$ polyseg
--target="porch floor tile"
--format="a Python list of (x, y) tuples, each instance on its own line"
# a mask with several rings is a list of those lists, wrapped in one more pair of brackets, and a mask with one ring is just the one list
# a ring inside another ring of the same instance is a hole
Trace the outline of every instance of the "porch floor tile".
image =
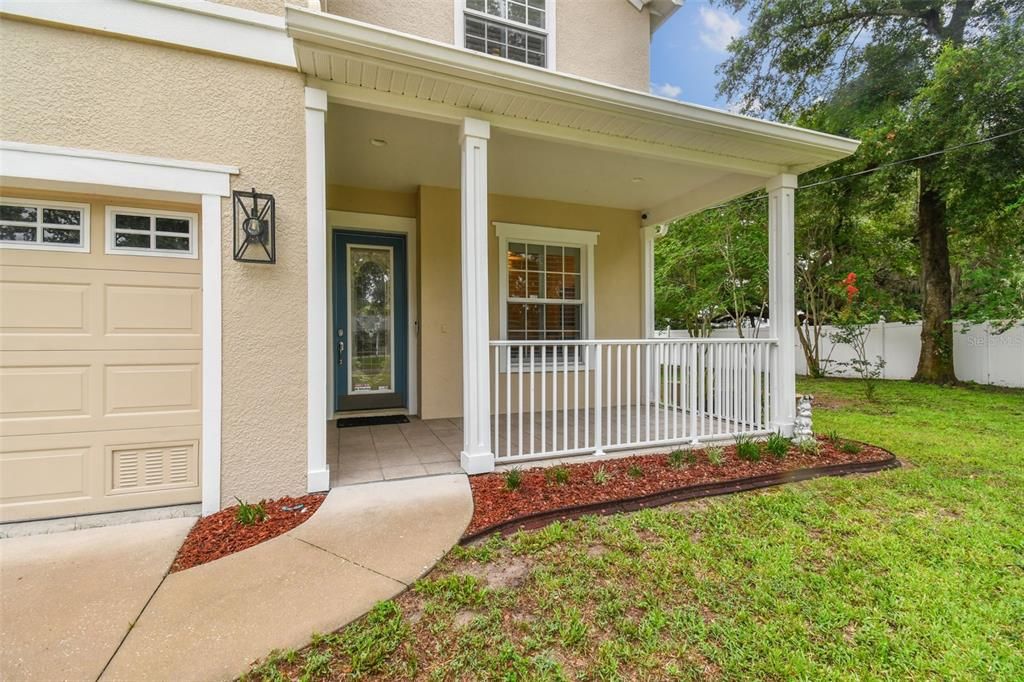
[(421, 420), (413, 417), (408, 424), (337, 429), (333, 422), (328, 423), (328, 429), (336, 431), (328, 436), (328, 456), (333, 486), (339, 486), (440, 474), (460, 473), (459, 454), (462, 443), (462, 431), (457, 421), (448, 419)]

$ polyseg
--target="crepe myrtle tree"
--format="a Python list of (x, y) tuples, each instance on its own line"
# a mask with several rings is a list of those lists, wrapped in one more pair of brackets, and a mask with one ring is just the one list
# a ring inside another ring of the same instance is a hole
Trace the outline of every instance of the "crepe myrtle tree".
[[(922, 346), (915, 380), (944, 383), (956, 381), (952, 350), (953, 278), (950, 250), (950, 235), (988, 230), (1005, 215), (1007, 193), (1020, 188), (1019, 142), (1004, 141), (963, 157), (923, 155), (1009, 131), (1020, 124), (1021, 68), (1020, 34), (1021, 0), (822, 0), (716, 0), (748, 19), (748, 29), (729, 44), (730, 57), (719, 67), (719, 91), (746, 112), (791, 121), (821, 101), (838, 106), (847, 113), (834, 117), (829, 132), (856, 136), (866, 141), (856, 156), (864, 168), (879, 167), (891, 160), (919, 157), (913, 164), (917, 180), (915, 242), (919, 253), (920, 307)], [(970, 66), (971, 82), (953, 76), (964, 63)], [(974, 183), (967, 197), (968, 177)], [(1004, 52), (992, 52), (997, 43)]]

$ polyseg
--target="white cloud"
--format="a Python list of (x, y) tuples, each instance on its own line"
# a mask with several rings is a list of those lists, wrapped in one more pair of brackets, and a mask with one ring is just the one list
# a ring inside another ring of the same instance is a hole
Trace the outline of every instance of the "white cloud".
[(699, 33), (700, 40), (708, 47), (719, 52), (726, 52), (729, 42), (742, 31), (742, 24), (737, 20), (724, 11), (705, 6), (700, 6), (699, 10), (703, 28)]
[(677, 99), (682, 91), (682, 87), (667, 82), (662, 84), (654, 83), (650, 83), (650, 91), (651, 93), (659, 96), (673, 99)]

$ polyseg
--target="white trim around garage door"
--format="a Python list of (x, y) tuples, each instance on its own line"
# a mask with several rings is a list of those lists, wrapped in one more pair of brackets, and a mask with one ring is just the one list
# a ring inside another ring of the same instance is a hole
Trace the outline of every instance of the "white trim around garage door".
[[(349, 229), (388, 234), (401, 234), (406, 236), (406, 248), (408, 295), (408, 385), (407, 410), (409, 414), (418, 414), (418, 344), (419, 340), (417, 274), (418, 253), (416, 225), (416, 218), (328, 210), (327, 230), (328, 238), (334, 229)], [(327, 364), (328, 368), (326, 392), (328, 403), (328, 421), (338, 415), (333, 409), (334, 372), (332, 363), (333, 333), (333, 282), (327, 281), (327, 314), (330, 322), (327, 326)], [(328, 240), (328, 273), (333, 273), (333, 253), (332, 242)]]
[(230, 176), (240, 172), (236, 167), (98, 151), (0, 141), (0, 181), (13, 184), (20, 180), (39, 181), (170, 193), (185, 198), (200, 198), (202, 210), (202, 304), (203, 308), (202, 381), (202, 507), (204, 515), (220, 510), (221, 430), (222, 406), (221, 383), (222, 362), (221, 239), (222, 198), (230, 195)]

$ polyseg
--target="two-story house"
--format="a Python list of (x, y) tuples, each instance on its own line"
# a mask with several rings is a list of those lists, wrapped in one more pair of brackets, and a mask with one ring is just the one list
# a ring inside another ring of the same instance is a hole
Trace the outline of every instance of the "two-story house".
[[(852, 153), (855, 141), (648, 95), (650, 38), (681, 0), (223, 0), (103, 0), (55, 2), (0, 0), (1, 92), (0, 133), (0, 520), (11, 521), (200, 502), (208, 513), (235, 496), (253, 499), (322, 490), (348, 482), (462, 469), (475, 474), (505, 463), (644, 448), (792, 429), (795, 391), (792, 329), (779, 324), (776, 338), (746, 341), (653, 339), (653, 241), (665, 223), (759, 188), (769, 192), (772, 316), (793, 317), (793, 201), (797, 174)], [(338, 418), (411, 419), (385, 439), (371, 428), (335, 428)]]

